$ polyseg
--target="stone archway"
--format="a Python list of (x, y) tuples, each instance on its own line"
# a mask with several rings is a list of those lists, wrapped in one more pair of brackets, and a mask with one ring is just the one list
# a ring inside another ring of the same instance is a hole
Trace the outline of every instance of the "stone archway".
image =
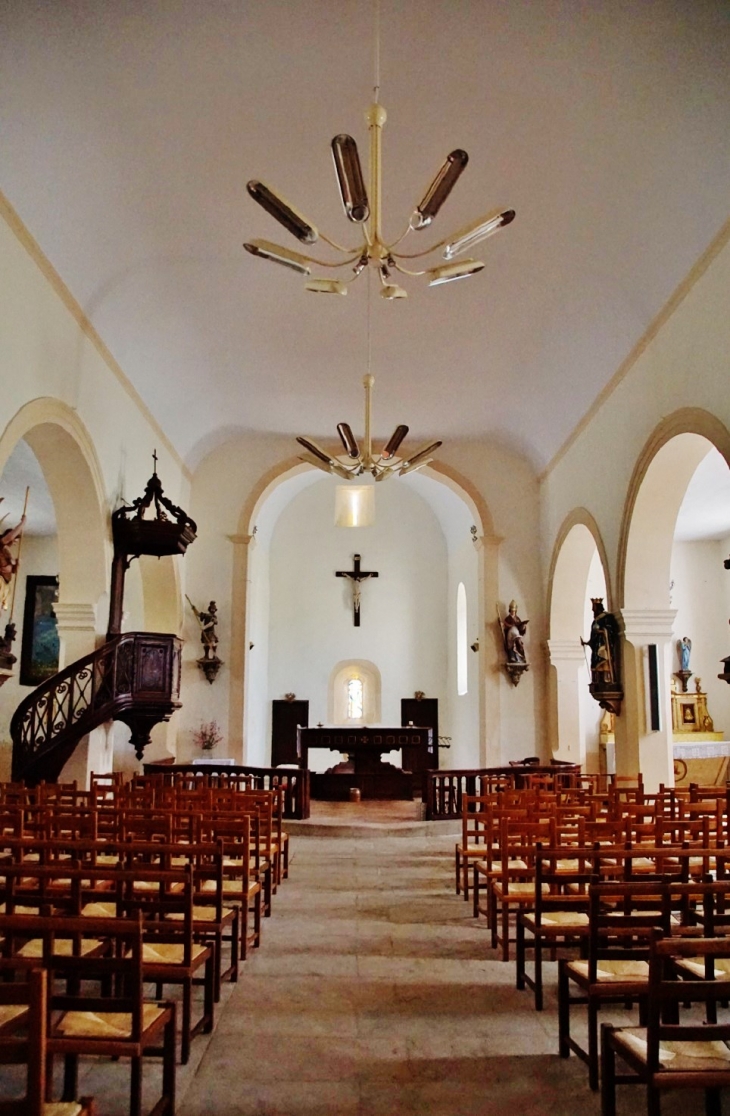
[[(252, 569), (256, 559), (256, 539), (254, 531), (257, 514), (283, 484), (305, 473), (313, 472), (310, 466), (304, 465), (296, 458), (289, 458), (264, 474), (251, 492), (241, 512), (237, 534), (230, 537), (234, 547), (231, 629), (229, 712), (229, 738), (232, 755), (244, 756), (244, 705), (251, 674), (249, 654), (255, 641), (250, 638)], [(482, 496), (470, 482), (449, 466), (435, 463), (423, 472), (432, 479), (446, 486), (463, 502), (474, 522), (476, 533), (474, 540), (478, 566), (477, 630), (484, 634), (486, 626), (485, 600), (495, 600), (498, 592), (498, 549), (500, 540), (495, 534), (490, 512)], [(479, 747), (480, 763), (500, 762), (500, 738), (498, 650), (493, 640), (484, 637), (478, 641), (479, 675), (480, 681), (478, 698), (480, 734)]]
[[(649, 788), (673, 783), (673, 753), (669, 679), (672, 673), (674, 612), (670, 599), (670, 572), (676, 519), (688, 486), (700, 462), (714, 446), (730, 465), (730, 433), (713, 415), (696, 409), (687, 409), (668, 417), (653, 433), (639, 459), (631, 481), (622, 524), (617, 593), (624, 635), (623, 648), (624, 710), (616, 725), (617, 772), (629, 774), (641, 770)], [(662, 712), (660, 730), (651, 731), (646, 713), (645, 661), (648, 646), (656, 645), (659, 668), (659, 699)]]
[(560, 759), (581, 763), (584, 770), (598, 770), (598, 725), (600, 714), (588, 692), (589, 675), (580, 641), (587, 631), (587, 618), (590, 614), (589, 601), (590, 596), (604, 596), (608, 609), (612, 607), (605, 551), (598, 527), (592, 515), (584, 509), (578, 509), (563, 524), (554, 549), (549, 578), (549, 632), (548, 647), (551, 667), (549, 685), (550, 715), (550, 736), (553, 741), (553, 753)]

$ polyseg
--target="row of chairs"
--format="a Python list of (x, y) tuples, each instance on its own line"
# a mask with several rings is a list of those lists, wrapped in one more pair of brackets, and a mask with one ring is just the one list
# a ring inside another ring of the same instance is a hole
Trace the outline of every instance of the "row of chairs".
[[(282, 827), (279, 791), (261, 792), (237, 786), (213, 794), (208, 786), (171, 795), (161, 779), (138, 786), (96, 782), (92, 796), (73, 787), (0, 787), (3, 904), (0, 919), (0, 973), (26, 995), (28, 979), (39, 969), (47, 974), (46, 1044), (49, 1066), (56, 1054), (64, 1057), (64, 1101), (71, 1104), (76, 1096), (78, 1057), (98, 1053), (131, 1059), (130, 1115), (141, 1116), (142, 1057), (153, 1053), (163, 1059), (163, 1091), (152, 1113), (174, 1112), (176, 1004), (162, 998), (165, 985), (181, 985), (181, 1061), (189, 1060), (191, 1039), (212, 1029), (222, 980), (237, 980), (239, 960), (261, 941), (262, 916), (271, 914), (273, 894), (288, 874), (288, 842)], [(192, 1020), (194, 986), (203, 985), (203, 1005), (196, 1022)], [(17, 1028), (11, 1024), (0, 1040), (17, 1047)], [(155, 985), (155, 1001), (143, 1000), (144, 983)], [(230, 949), (229, 963), (221, 962)]]

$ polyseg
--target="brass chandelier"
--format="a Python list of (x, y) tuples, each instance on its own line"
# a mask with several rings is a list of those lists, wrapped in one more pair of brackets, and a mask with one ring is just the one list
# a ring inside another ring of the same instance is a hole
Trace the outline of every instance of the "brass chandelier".
[[(313, 292), (346, 295), (350, 284), (369, 266), (378, 272), (382, 298), (393, 300), (407, 297), (407, 290), (395, 281), (393, 273), (410, 276), (426, 276), (430, 286), (437, 286), (473, 275), (483, 269), (484, 263), (472, 257), (458, 258), (511, 222), (516, 214), (512, 208), (496, 208), (453, 234), (419, 251), (403, 251), (402, 246), (407, 237), (430, 227), (468, 163), (468, 153), (458, 148), (449, 154), (412, 214), (404, 231), (394, 241), (385, 241), (382, 230), (382, 133), (387, 113), (379, 101), (380, 80), (379, 41), (379, 3), (375, 2), (374, 101), (365, 113), (370, 139), (370, 182), (366, 189), (356, 141), (348, 134), (339, 134), (332, 139), (331, 146), (338, 185), (346, 218), (361, 229), (361, 243), (352, 247), (343, 246), (322, 232), (293, 206), (260, 180), (249, 180), (247, 188), (249, 195), (303, 245), (310, 246), (321, 240), (340, 254), (336, 260), (326, 260), (261, 239), (247, 241), (243, 246), (253, 255), (272, 261), (306, 276), (305, 288)], [(350, 278), (311, 277), (311, 265), (328, 269), (352, 269)], [(410, 261), (419, 260), (440, 250), (445, 263), (414, 270)]]

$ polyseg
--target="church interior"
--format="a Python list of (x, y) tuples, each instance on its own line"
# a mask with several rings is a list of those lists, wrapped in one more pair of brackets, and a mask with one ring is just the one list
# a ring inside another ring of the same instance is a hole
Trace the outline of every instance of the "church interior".
[[(488, 1116), (518, 1102), (526, 1113), (721, 1112), (730, 1088), (730, 1010), (711, 984), (730, 974), (725, 892), (730, 885), (730, 561), (730, 9), (724, 0), (423, 0), (93, 3), (33, 4), (0, 4), (0, 809), (4, 838), (0, 940), (0, 1112), (38, 1114), (61, 1095), (75, 1113), (416, 1114)], [(70, 1031), (85, 980), (100, 982), (96, 1013), (134, 954), (139, 989), (124, 1038)], [(10, 1061), (28, 1064), (28, 1101), (3, 1101), (25, 1078)], [(672, 1027), (655, 1006), (663, 995), (679, 1005)], [(617, 946), (606, 911), (630, 918)], [(714, 1050), (689, 1058), (703, 1023)], [(626, 1064), (643, 1087), (623, 1090)]]

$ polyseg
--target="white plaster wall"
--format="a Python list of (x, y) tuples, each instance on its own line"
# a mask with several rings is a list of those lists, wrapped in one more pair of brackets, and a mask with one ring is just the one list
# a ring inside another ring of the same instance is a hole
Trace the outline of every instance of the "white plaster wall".
[[(367, 659), (376, 664), (382, 676), (382, 724), (400, 725), (400, 699), (420, 690), (439, 699), (440, 709), (446, 709), (447, 645), (447, 595), (448, 575), (446, 541), (429, 505), (403, 485), (394, 482), (377, 488), (375, 525), (368, 528), (345, 529), (333, 527), (334, 481), (325, 478), (300, 494), (283, 511), (275, 527), (270, 545), (269, 712), (271, 700), (290, 692), (310, 701), (310, 724), (328, 721), (328, 685), (332, 669), (344, 659)], [(351, 583), (335, 577), (335, 570), (351, 568), (354, 552), (362, 554), (362, 568), (378, 570), (380, 576), (363, 584), (360, 629), (353, 625)], [(249, 747), (260, 749), (260, 742), (250, 741)], [(267, 725), (267, 746), (270, 739), (270, 719)]]
[[(723, 568), (723, 561), (727, 556), (726, 541), (707, 541), (675, 542), (672, 554), (672, 607), (677, 610), (674, 626), (675, 641), (687, 635), (692, 641), (690, 668), (695, 676), (689, 682), (689, 689), (693, 692), (698, 676), (708, 697), (708, 709), (718, 731), (723, 731), (730, 739), (730, 685), (716, 678), (721, 668), (720, 660), (730, 653), (730, 630), (728, 626), (728, 586), (730, 573)], [(671, 670), (679, 670), (679, 660), (675, 651)]]
[(708, 410), (730, 428), (730, 395), (726, 389), (730, 372), (730, 315), (727, 310), (730, 287), (730, 225), (725, 226), (709, 256), (688, 279), (682, 298), (640, 345), (621, 380), (582, 429), (575, 440), (542, 478), (541, 497), (543, 553), (546, 573), (560, 527), (573, 509), (582, 507), (593, 513), (605, 544), (612, 583), (615, 587), (622, 516), (630, 479), (642, 450), (659, 421), (681, 408), (692, 407)]

